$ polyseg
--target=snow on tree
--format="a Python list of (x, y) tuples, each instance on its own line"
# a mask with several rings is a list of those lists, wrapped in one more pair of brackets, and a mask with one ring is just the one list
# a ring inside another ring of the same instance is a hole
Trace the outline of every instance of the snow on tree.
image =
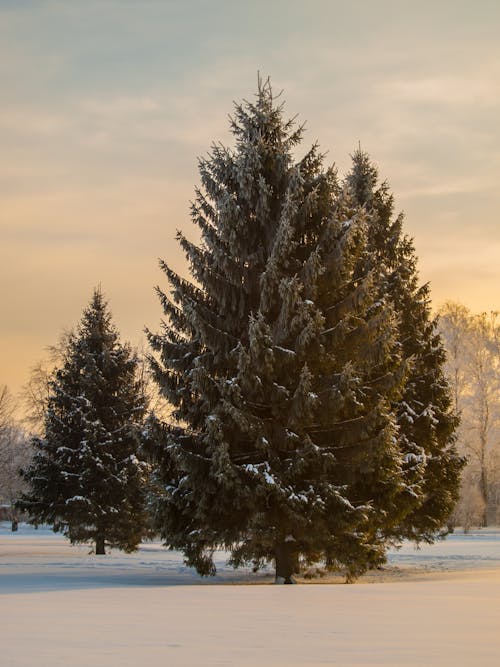
[(134, 550), (145, 533), (148, 522), (145, 506), (145, 485), (148, 467), (138, 454), (146, 408), (146, 404), (137, 372), (138, 361), (128, 344), (122, 344), (101, 291), (96, 289), (75, 332), (69, 335), (62, 353), (62, 363), (50, 380), (44, 427), (44, 437), (32, 439), (35, 452), (32, 464), (22, 473), (30, 489), (22, 495), (18, 506), (29, 515), (33, 524), (47, 523), (66, 535), (72, 543), (95, 541), (97, 554), (105, 554), (105, 544), (127, 551)]
[(191, 210), (193, 222), (202, 231), (200, 246), (177, 234), (191, 267), (192, 281), (182, 278), (161, 262), (171, 286), (171, 297), (157, 288), (166, 317), (161, 334), (148, 333), (157, 357), (151, 360), (162, 391), (174, 407), (175, 425), (157, 425), (155, 520), (167, 545), (183, 551), (187, 562), (204, 575), (214, 573), (213, 549), (228, 549), (234, 566), (249, 562), (256, 568), (274, 560), (278, 580), (290, 581), (299, 559), (306, 562), (324, 561), (329, 569), (344, 569), (349, 579), (384, 561), (387, 540), (407, 533), (403, 520), (424, 494), (421, 472), (416, 483), (408, 472), (410, 457), (395, 406), (400, 406), (410, 366), (400, 341), (400, 325), (389, 289), (386, 264), (374, 260), (370, 230), (374, 213), (358, 206), (350, 187), (341, 185), (333, 169), (325, 169), (316, 145), (298, 162), (293, 158), (304, 133), (292, 120), (286, 120), (268, 82), (259, 87), (256, 101), (237, 105), (231, 124), (235, 149), (213, 144), (210, 155), (199, 163), (201, 183)]
[(458, 418), (452, 392), (445, 373), (446, 352), (431, 307), (429, 285), (419, 283), (417, 260), (412, 239), (403, 233), (403, 214), (394, 216), (394, 200), (386, 182), (379, 183), (377, 169), (366, 153), (360, 149), (354, 153), (352, 168), (346, 182), (355, 202), (364, 207), (369, 217), (368, 234), (368, 261), (386, 267), (386, 278), (382, 294), (392, 305), (398, 317), (399, 339), (403, 358), (411, 360), (401, 396), (394, 405), (400, 432), (399, 443), (404, 459), (404, 471), (408, 493), (399, 497), (407, 509), (403, 522), (395, 526), (395, 534), (419, 541), (433, 541), (437, 532), (442, 529), (458, 498), (460, 475), (464, 462), (457, 452), (455, 443)]

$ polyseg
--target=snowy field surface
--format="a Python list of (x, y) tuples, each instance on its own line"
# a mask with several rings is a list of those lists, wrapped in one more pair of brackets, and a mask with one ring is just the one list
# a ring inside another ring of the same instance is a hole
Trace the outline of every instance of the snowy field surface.
[(356, 585), (331, 585), (343, 582), (339, 577), (312, 580), (313, 585), (281, 586), (247, 584), (271, 584), (273, 579), (271, 571), (254, 574), (249, 570), (233, 570), (225, 565), (225, 553), (217, 555), (218, 576), (202, 580), (182, 563), (182, 556), (155, 543), (144, 544), (136, 554), (113, 552), (105, 556), (91, 555), (87, 546), (71, 547), (65, 539), (43, 528), (36, 530), (24, 525), (13, 535), (7, 523), (0, 523), (0, 667), (95, 667), (231, 665), (374, 665), (385, 666), (470, 665), (500, 665), (500, 529), (491, 529), (451, 535), (445, 541), (416, 550), (412, 544), (390, 553), (388, 567), (362, 577)]

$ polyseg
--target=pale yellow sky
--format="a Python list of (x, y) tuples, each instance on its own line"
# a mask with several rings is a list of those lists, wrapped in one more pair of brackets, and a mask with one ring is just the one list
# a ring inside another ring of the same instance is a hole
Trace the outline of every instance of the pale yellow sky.
[(407, 217), (406, 229), (415, 239), (422, 281), (430, 281), (434, 304), (453, 298), (476, 310), (500, 309), (500, 130), (500, 4), (495, 1), (382, 1), (364, 2), (269, 0), (114, 1), (60, 2), (0, 0), (0, 137), (3, 159), (0, 168), (0, 382), (15, 392), (27, 381), (30, 366), (43, 356), (45, 346), (55, 343), (62, 329), (74, 326), (95, 285), (101, 283), (124, 338), (139, 344), (144, 325), (156, 330), (162, 314), (152, 286), (166, 283), (156, 264), (159, 256), (182, 272), (184, 264), (174, 238), (177, 227), (190, 234), (189, 203), (198, 180), (197, 157), (205, 154), (214, 140), (230, 141), (227, 119), (234, 101), (254, 94), (258, 70), (284, 92), (287, 111), (307, 124), (304, 148), (315, 140), (343, 172), (358, 142), (374, 157)]

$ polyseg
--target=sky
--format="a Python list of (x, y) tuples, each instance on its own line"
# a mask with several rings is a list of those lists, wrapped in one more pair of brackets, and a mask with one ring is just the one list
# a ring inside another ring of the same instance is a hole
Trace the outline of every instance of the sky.
[(162, 315), (153, 287), (169, 288), (158, 266), (158, 257), (186, 275), (186, 264), (174, 238), (177, 228), (196, 240), (188, 208), (198, 181), (197, 158), (207, 155), (213, 141), (232, 144), (227, 122), (235, 100), (252, 99), (257, 87), (257, 73), (270, 77), (275, 91), (282, 91), (287, 113), (305, 124), (304, 153), (315, 140), (342, 174), (349, 168), (350, 156), (359, 144), (371, 155), (395, 196), (397, 209), (406, 212), (405, 231), (414, 238), (422, 282), (430, 282), (434, 307), (449, 299), (459, 301), (475, 311), (500, 309), (500, 4), (495, 0), (346, 1), (328, 0), (137, 0), (0, 0), (0, 306), (0, 382), (16, 393), (28, 379), (30, 368), (46, 355), (46, 347), (56, 342), (62, 330), (75, 326), (96, 285), (101, 284), (123, 338), (140, 345), (145, 326), (157, 331)]

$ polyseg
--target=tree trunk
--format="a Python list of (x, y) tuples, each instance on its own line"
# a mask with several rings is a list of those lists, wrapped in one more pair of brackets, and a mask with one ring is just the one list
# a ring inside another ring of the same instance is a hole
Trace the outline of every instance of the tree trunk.
[(482, 465), (480, 477), (480, 491), (484, 506), (482, 520), (482, 527), (487, 527), (488, 523), (488, 482), (486, 468), (484, 461)]
[(276, 569), (275, 576), (275, 583), (293, 584), (296, 583), (292, 575), (298, 571), (298, 560), (294, 540), (280, 542), (275, 545), (275, 565)]
[(95, 550), (96, 555), (105, 555), (105, 542), (104, 535), (98, 535), (96, 538), (96, 552)]
[(18, 531), (18, 527), (19, 519), (18, 513), (12, 501), (11, 500), (10, 513), (11, 527), (11, 531), (14, 532)]

